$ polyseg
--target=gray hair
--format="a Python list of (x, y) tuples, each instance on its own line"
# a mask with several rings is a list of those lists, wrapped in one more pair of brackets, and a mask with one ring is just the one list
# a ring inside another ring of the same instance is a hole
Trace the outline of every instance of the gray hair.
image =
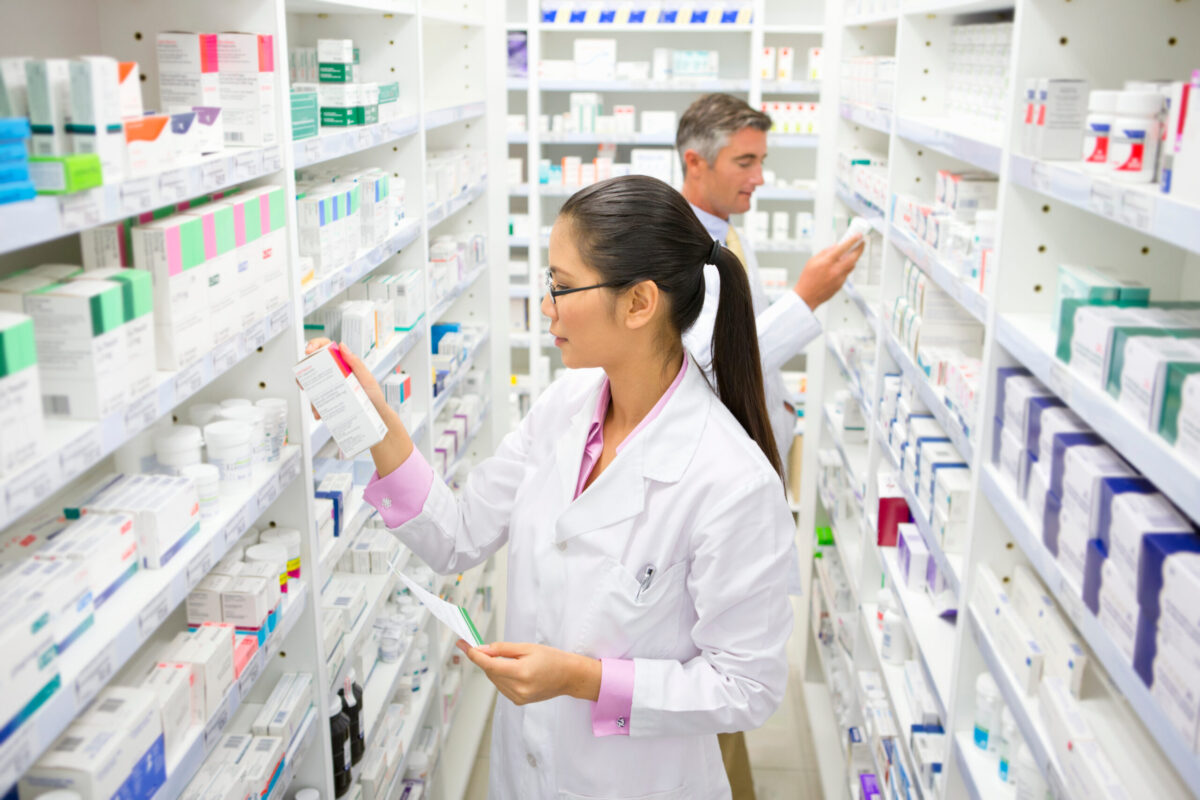
[(731, 135), (744, 128), (750, 127), (764, 132), (769, 130), (772, 124), (771, 119), (766, 113), (756, 110), (743, 100), (727, 94), (714, 93), (702, 96), (691, 104), (681, 118), (676, 135), (676, 146), (686, 176), (686, 163), (683, 155), (689, 149), (694, 150), (710, 165), (714, 162), (720, 150), (726, 146)]

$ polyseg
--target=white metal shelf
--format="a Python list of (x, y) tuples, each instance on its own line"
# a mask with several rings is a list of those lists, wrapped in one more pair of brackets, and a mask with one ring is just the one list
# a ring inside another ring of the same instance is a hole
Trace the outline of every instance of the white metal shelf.
[(267, 665), (280, 650), (284, 642), (305, 610), (308, 582), (292, 579), (289, 583), (279, 620), (275, 630), (244, 667), (241, 674), (227, 692), (218, 711), (203, 726), (197, 725), (190, 727), (183, 744), (173, 760), (166, 764), (167, 780), (153, 796), (153, 800), (169, 800), (180, 797), (207, 757), (213, 750), (240, 707), (247, 699)]
[[(1000, 141), (1002, 133), (998, 126), (989, 129), (987, 121), (940, 118), (926, 118), (899, 114), (895, 121), (896, 134), (901, 137), (998, 175), (1001, 169), (1003, 149)], [(981, 136), (980, 132), (986, 132), (989, 136)]]
[(342, 128), (334, 127), (321, 127), (319, 136), (292, 141), (296, 168), (302, 168), (329, 160), (362, 152), (381, 145), (391, 143), (416, 134), (420, 128), (420, 119), (415, 115), (409, 115), (400, 119), (368, 125)]
[(1011, 9), (1015, 7), (1015, 0), (903, 0), (903, 11), (904, 15), (925, 14), (964, 14)]
[(903, 583), (896, 547), (879, 547), (881, 559), (890, 588), (897, 600), (911, 641), (918, 651), (918, 661), (921, 665), (938, 706), (938, 712), (944, 724), (949, 719), (948, 712), (951, 687), (955, 630), (954, 622), (940, 618), (936, 615), (932, 604), (925, 592), (910, 591)]
[(848, 443), (844, 441), (842, 422), (842, 414), (837, 411), (830, 402), (822, 407), (823, 419), (855, 490), (855, 501), (861, 506), (865, 500), (865, 482), (868, 468), (865, 435), (863, 443)]
[(836, 363), (846, 382), (851, 395), (858, 405), (864, 420), (872, 419), (870, 405), (863, 390), (859, 376), (851, 369), (837, 342), (833, 331), (825, 336), (827, 349), (834, 358)]
[(768, 133), (768, 146), (785, 149), (816, 149), (819, 144), (819, 136), (814, 134), (772, 133)]
[(835, 196), (856, 214), (869, 222), (874, 230), (881, 235), (885, 232), (886, 223), (883, 211), (871, 205), (859, 195), (847, 191), (844, 187), (838, 186), (835, 191)]
[(1192, 253), (1200, 253), (1200, 206), (1182, 202), (1169, 195), (1162, 194), (1156, 184), (1125, 185), (1086, 172), (1080, 162), (1048, 162), (1014, 154), (1010, 160), (1009, 176), (1013, 183), (1094, 214), (1106, 221), (1120, 224)]
[[(546, 92), (645, 92), (662, 93), (681, 92), (685, 93), (706, 92), (748, 92), (752, 83), (747, 79), (680, 79), (666, 80), (638, 80), (542, 79), (538, 80), (538, 90)], [(509, 78), (507, 89), (525, 91), (530, 89), (530, 80), (526, 78)]]
[(660, 24), (628, 23), (621, 24), (613, 23), (597, 23), (593, 24), (575, 23), (544, 23), (536, 26), (541, 32), (550, 33), (578, 32), (595, 33), (611, 32), (616, 33), (644, 32), (649, 33), (685, 33), (696, 34), (719, 33), (750, 33), (753, 25), (743, 24), (724, 24), (692, 23), (682, 23)]
[(853, 281), (847, 280), (843, 285), (843, 290), (863, 315), (874, 334), (878, 335), (880, 326), (879, 318), (877, 310), (878, 300), (873, 295), (877, 294), (879, 288), (874, 286), (864, 287), (857, 286)]
[(825, 30), (823, 24), (765, 24), (763, 27), (765, 34), (785, 34), (808, 35), (823, 35)]
[(899, 343), (890, 331), (884, 331), (884, 341), (890, 355), (902, 372), (906, 381), (915, 385), (921, 399), (942, 428), (966, 464), (974, 464), (974, 445), (959, 420), (957, 415), (948, 408), (941, 389), (930, 384), (926, 375), (914, 362), (911, 356)]
[(848, 27), (862, 27), (895, 25), (898, 21), (898, 11), (894, 11), (872, 14), (860, 15), (856, 17), (848, 17), (843, 20), (843, 26)]
[(240, 335), (209, 352), (193, 364), (177, 372), (156, 372), (157, 387), (101, 420), (93, 421), (47, 418), (45, 422), (45, 451), (23, 470), (0, 478), (0, 530), (14, 522), (25, 513), (70, 482), (239, 363), (292, 325), (290, 306), (285, 306), (259, 320)]
[(1195, 521), (1200, 521), (1200, 474), (1182, 453), (1130, 415), (1103, 389), (1081, 378), (1055, 356), (1055, 337), (1048, 315), (1006, 314), (997, 317), (996, 341), (1055, 393), (1093, 429)]
[(332, 274), (317, 278), (304, 287), (302, 303), (305, 315), (309, 315), (363, 277), (372, 272), (403, 249), (419, 239), (422, 225), (419, 219), (408, 219), (393, 231), (386, 241), (363, 253), (347, 264), (335, 270)]
[(299, 755), (309, 747), (316, 729), (317, 708), (315, 705), (307, 714), (289, 746), (285, 755), (283, 769), (266, 800), (282, 800), (289, 790), (299, 768)]
[(205, 195), (279, 172), (284, 164), (280, 144), (262, 148), (241, 148), (223, 151), (196, 162), (144, 177), (130, 179), (63, 196), (40, 196), (32, 200), (5, 204), (0, 219), (0, 254), (14, 251)]
[(382, 13), (412, 15), (416, 14), (416, 0), (285, 0), (285, 9), (287, 13), (321, 14), (373, 14)]
[(791, 81), (763, 81), (761, 85), (761, 93), (766, 94), (779, 94), (818, 95), (821, 91), (821, 81), (793, 80)]
[(454, 460), (448, 465), (446, 470), (442, 477), (443, 479), (447, 478), (454, 473), (457, 468), (464, 462), (468, 455), (468, 450), (477, 438), (480, 430), (484, 424), (488, 421), (488, 417), (491, 410), (491, 402), (489, 399), (485, 404), (480, 413), (478, 424), (474, 430), (470, 432), (464, 442), (459, 448)]
[(254, 473), (245, 490), (222, 492), (218, 516), (200, 524), (200, 530), (162, 569), (140, 569), (94, 613), (94, 625), (59, 658), (58, 667), (61, 677), (60, 689), (0, 747), (0, 787), (10, 787), (30, 767), (133, 654), (154, 635), (157, 629), (248, 528), (302, 472), (299, 446), (284, 447), (280, 460)]
[(438, 323), (460, 297), (470, 289), (477, 279), (487, 271), (487, 264), (483, 263), (478, 265), (470, 272), (460, 282), (435, 304), (429, 315), (430, 326)]
[(486, 104), (481, 101), (446, 107), (425, 112), (423, 116), (425, 130), (429, 131), (434, 129), (459, 122), (466, 121), (482, 117), (486, 110)]
[(863, 106), (842, 101), (839, 105), (839, 112), (841, 117), (846, 120), (886, 134), (891, 132), (893, 116), (892, 112)]
[(423, 7), (421, 14), (422, 21), (432, 21), (471, 27), (478, 27), (484, 25), (483, 16), (463, 11), (451, 10), (445, 6), (436, 9), (432, 5)]
[[(643, 133), (612, 133), (608, 134), (596, 133), (542, 133), (540, 138), (543, 145), (594, 145), (605, 144), (655, 146), (673, 146), (675, 142), (674, 133), (659, 133), (655, 134)], [(529, 139), (528, 133), (510, 133), (507, 140), (511, 143), (527, 143)]]
[(982, 491), (1059, 605), (1102, 666), (1104, 671), (1132, 708), (1185, 783), (1200, 793), (1200, 761), (1192, 750), (1192, 743), (1184, 741), (1143, 682), (1098, 620), (1085, 605), (1076, 588), (1072, 587), (1055, 558), (1046, 548), (1026, 508), (1001, 479), (994, 466), (989, 465), (984, 468), (981, 484)]
[(889, 241), (977, 320), (985, 325), (987, 321), (989, 302), (985, 296), (966, 284), (954, 269), (950, 266), (923, 242), (919, 242), (914, 236), (893, 223), (889, 235)]
[(490, 331), (479, 340), (475, 347), (455, 372), (446, 382), (443, 389), (434, 399), (429, 418), (434, 420), (440, 414), (468, 372), (472, 369), (477, 358), (490, 340)]
[[(411, 551), (403, 547), (400, 552), (390, 565), (388, 572), (371, 574), (334, 572), (334, 576), (348, 579), (362, 585), (367, 601), (367, 607), (363, 610), (351, 629), (343, 633), (344, 660), (331, 682), (329, 690), (333, 691), (342, 686), (353, 665), (354, 660), (353, 656), (361, 647), (363, 634), (372, 628), (375, 620), (383, 608), (397, 580), (396, 571), (402, 572), (411, 558)], [(321, 603), (318, 595), (317, 602)]]
[(427, 211), (426, 216), (427, 228), (431, 229), (468, 206), (484, 194), (487, 188), (487, 180), (485, 179), (445, 202)]

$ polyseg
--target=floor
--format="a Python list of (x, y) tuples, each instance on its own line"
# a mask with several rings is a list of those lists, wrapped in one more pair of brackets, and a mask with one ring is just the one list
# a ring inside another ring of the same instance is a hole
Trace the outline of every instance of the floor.
[[(807, 720), (800, 677), (794, 673), (786, 696), (778, 712), (760, 729), (747, 733), (747, 741), (758, 800), (823, 800), (815, 751)], [(491, 728), (489, 721), (480, 744), (479, 752), (464, 800), (486, 800)]]

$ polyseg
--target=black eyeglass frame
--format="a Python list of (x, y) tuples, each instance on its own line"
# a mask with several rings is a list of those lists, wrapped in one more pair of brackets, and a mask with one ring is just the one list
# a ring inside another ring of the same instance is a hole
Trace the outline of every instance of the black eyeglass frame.
[(557, 304), (557, 298), (561, 296), (594, 289), (605, 288), (620, 288), (628, 284), (624, 282), (608, 282), (582, 287), (567, 289), (553, 289), (553, 276), (548, 268), (544, 272), (544, 286), (546, 291), (551, 297), (552, 304)]

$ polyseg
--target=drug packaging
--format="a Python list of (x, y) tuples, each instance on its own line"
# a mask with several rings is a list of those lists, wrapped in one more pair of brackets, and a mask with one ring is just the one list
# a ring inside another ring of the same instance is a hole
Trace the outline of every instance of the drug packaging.
[(0, 443), (0, 474), (6, 474), (28, 463), (41, 448), (44, 434), (41, 391), (33, 319), (28, 315), (0, 310), (0, 429), (5, 432)]
[(191, 110), (195, 107), (224, 107), (220, 87), (218, 38), (216, 34), (169, 31), (157, 34), (156, 44), (161, 110), (167, 112)]
[(201, 267), (205, 261), (204, 225), (201, 219), (195, 217), (173, 216), (135, 227), (132, 232), (133, 258), (135, 267), (148, 271), (153, 280), (157, 363), (160, 370), (179, 370), (198, 360), (206, 352), (212, 349), (205, 270)]
[(156, 357), (153, 305), (153, 288), (151, 275), (146, 271), (113, 267), (86, 271), (75, 276), (75, 280), (111, 281), (120, 287), (125, 322), (121, 327), (125, 337), (127, 390), (130, 401), (139, 398), (153, 388), (155, 380)]
[(85, 503), (89, 512), (106, 513), (125, 513), (133, 516), (135, 533), (144, 566), (151, 569), (161, 568), (171, 561), (200, 529), (199, 502), (194, 483), (190, 479), (175, 476), (134, 474), (125, 476)]
[(218, 64), (220, 104), (224, 110), (224, 140), (227, 145), (260, 147), (274, 144), (277, 139), (274, 104), (275, 76), (274, 40), (271, 34), (237, 33), (222, 33), (217, 35)]
[(326, 424), (338, 445), (347, 456), (354, 456), (382, 440), (387, 431), (386, 426), (335, 344), (330, 344), (301, 360), (293, 369), (297, 379)]

